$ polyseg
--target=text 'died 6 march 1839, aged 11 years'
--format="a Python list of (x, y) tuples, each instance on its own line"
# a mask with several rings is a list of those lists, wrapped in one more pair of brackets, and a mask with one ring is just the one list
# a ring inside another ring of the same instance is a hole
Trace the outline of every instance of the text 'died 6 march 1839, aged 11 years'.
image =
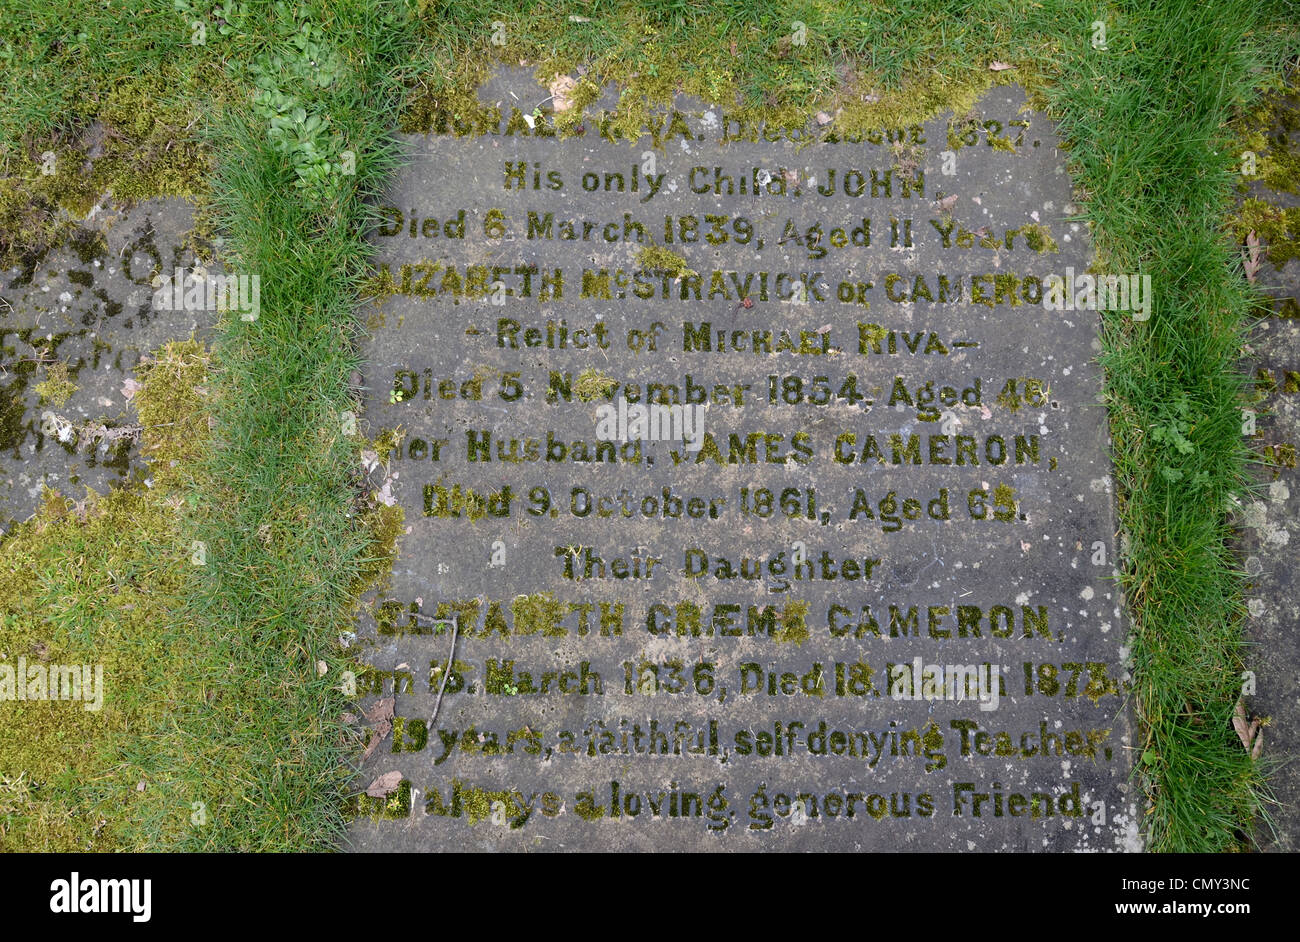
[[(1130, 785), (1130, 723), (1125, 711), (1125, 625), (1117, 585), (1108, 443), (1096, 356), (1097, 315), (1080, 292), (1091, 257), (1053, 129), (1015, 87), (992, 89), (971, 114), (859, 135), (814, 123), (801, 135), (746, 128), (719, 109), (680, 101), (622, 139), (598, 116), (564, 137), (530, 107), (537, 87), (504, 75), (480, 91), (500, 108), (491, 120), (404, 140), (409, 156), (374, 225), (378, 300), (368, 308), (365, 418), (373, 483), (404, 515), (391, 582), (368, 601), (357, 628), (356, 695), (373, 728), (349, 839), (360, 849), (1104, 851), (1136, 848), (1138, 804)], [(1142, 284), (1119, 298), (1142, 317)]]

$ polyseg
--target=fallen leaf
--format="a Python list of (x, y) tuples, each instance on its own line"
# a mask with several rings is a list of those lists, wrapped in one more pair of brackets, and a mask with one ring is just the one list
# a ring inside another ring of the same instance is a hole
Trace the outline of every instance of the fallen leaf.
[(403, 774), (399, 771), (391, 771), (380, 776), (374, 780), (366, 790), (368, 796), (376, 798), (384, 798), (399, 787)]
[(1243, 261), (1244, 272), (1249, 282), (1254, 283), (1256, 279), (1256, 275), (1261, 266), (1259, 243), (1256, 234), (1253, 230), (1246, 236), (1247, 256)]
[(578, 84), (576, 80), (567, 75), (557, 74), (549, 87), (553, 100), (553, 107), (556, 112), (568, 111), (573, 105), (573, 100), (571, 96)]
[(367, 761), (392, 729), (392, 720), (394, 716), (395, 699), (391, 697), (378, 700), (365, 714), (367, 720), (373, 724), (373, 736), (363, 755), (363, 761)]
[(385, 721), (391, 721), (394, 715), (395, 698), (390, 697), (381, 699), (371, 706), (365, 713), (367, 720), (372, 723), (379, 723)]
[(989, 69), (992, 71), (1001, 71), (1015, 68), (1014, 65), (994, 60), (996, 61), (990, 62)]
[(368, 760), (386, 737), (391, 728), (391, 724), (386, 724), (384, 727), (375, 729), (375, 734), (366, 748), (363, 754), (363, 762)]
[(1238, 699), (1232, 720), (1232, 724), (1244, 747), (1249, 750), (1251, 746), (1250, 728), (1243, 700)]
[(1246, 709), (1243, 699), (1239, 698), (1235, 707), (1232, 722), (1233, 727), (1244, 747), (1250, 754), (1253, 759), (1257, 759), (1262, 754), (1263, 746), (1263, 720), (1258, 717), (1249, 718)]

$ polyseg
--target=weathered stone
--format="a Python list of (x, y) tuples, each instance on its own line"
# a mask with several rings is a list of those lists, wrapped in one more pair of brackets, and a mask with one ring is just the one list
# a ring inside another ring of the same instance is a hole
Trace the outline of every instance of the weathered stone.
[[(1139, 847), (1137, 798), (1130, 790), (1130, 725), (1123, 703), (1125, 621), (1115, 584), (1112, 497), (1093, 310), (1046, 310), (1040, 295), (1048, 275), (1082, 276), (1092, 258), (1052, 129), (1013, 88), (993, 91), (979, 106), (978, 130), (943, 118), (850, 143), (729, 140), (739, 129), (719, 109), (684, 103), (641, 141), (611, 143), (593, 117), (581, 137), (557, 140), (522, 119), (538, 89), (503, 75), (484, 94), (504, 104), (498, 133), (407, 139), (412, 163), (398, 177), (375, 235), (381, 282), (393, 292), (370, 314), (368, 433), (401, 428), (386, 484), (407, 514), (391, 585), (373, 600), (357, 631), (369, 663), (358, 694), (397, 698), (393, 732), (364, 765), (364, 781), (398, 769), (404, 784), (384, 800), (361, 797), (350, 838), (361, 848), (1113, 850)], [(998, 673), (997, 697), (953, 702), (908, 688), (931, 665)], [(688, 442), (639, 440), (635, 406), (690, 405)], [(435, 617), (457, 614), (456, 673), (438, 702), (452, 635)], [(841, 134), (811, 121), (804, 138)]]
[[(1300, 259), (1288, 259), (1279, 270), (1268, 256), (1273, 247), (1265, 240), (1261, 246), (1256, 284), (1278, 316), (1262, 318), (1250, 335), (1248, 367), (1256, 377), (1258, 400), (1250, 405), (1243, 429), (1262, 461), (1254, 470), (1258, 490), (1244, 502), (1236, 518), (1241, 531), (1239, 547), (1246, 573), (1247, 637), (1251, 643), (1250, 670), (1242, 679), (1242, 705), (1249, 718), (1267, 718), (1267, 722), (1251, 745), (1270, 766), (1269, 785), (1276, 803), (1269, 808), (1270, 823), (1260, 828), (1259, 838), (1267, 850), (1293, 853), (1300, 845), (1300, 769), (1287, 759), (1300, 749), (1300, 640), (1294, 628), (1300, 619), (1300, 600), (1297, 595), (1297, 503), (1300, 499), (1300, 479), (1295, 460), (1300, 443), (1300, 322), (1294, 318), (1300, 301)], [(1300, 196), (1252, 181), (1248, 195), (1279, 209), (1300, 208)], [(1300, 154), (1300, 131), (1275, 129), (1269, 139), (1279, 153)], [(1292, 115), (1298, 103), (1293, 97), (1280, 104)]]
[[(141, 359), (170, 340), (206, 339), (216, 318), (215, 310), (189, 309), (160, 310), (154, 303), (154, 277), (194, 269), (193, 208), (181, 199), (158, 199), (130, 208), (104, 205), (79, 225), (66, 246), (48, 255), (32, 272), (15, 269), (4, 273), (0, 301), (0, 529), (26, 519), (36, 511), (46, 486), (76, 500), (89, 488), (101, 493), (135, 475), (147, 478), (148, 468), (139, 455), (138, 435), (126, 434), (135, 420), (129, 409), (129, 381)], [(109, 430), (108, 436), (92, 434), (100, 425)]]

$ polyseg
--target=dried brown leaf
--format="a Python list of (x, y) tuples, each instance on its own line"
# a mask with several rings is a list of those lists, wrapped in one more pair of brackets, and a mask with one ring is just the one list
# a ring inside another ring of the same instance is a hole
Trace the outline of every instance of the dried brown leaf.
[(1232, 722), (1233, 727), (1244, 747), (1249, 750), (1251, 746), (1250, 724), (1247, 717), (1244, 701), (1239, 699), (1236, 705)]
[(363, 754), (363, 761), (368, 760), (392, 729), (392, 720), (394, 716), (395, 698), (389, 697), (377, 701), (365, 714), (366, 718), (373, 726), (373, 735)]
[(1258, 272), (1261, 266), (1259, 241), (1253, 229), (1246, 237), (1247, 254), (1243, 261), (1244, 272), (1249, 282), (1254, 283)]
[(394, 715), (395, 702), (395, 698), (389, 697), (378, 701), (365, 711), (365, 715), (368, 721), (375, 723), (384, 720), (391, 720)]
[(569, 110), (573, 105), (572, 94), (579, 82), (567, 75), (557, 74), (548, 87), (553, 99), (552, 103), (555, 112), (561, 112)]
[(376, 778), (365, 791), (368, 796), (376, 798), (383, 798), (395, 791), (400, 784), (403, 774), (399, 771), (391, 771)]

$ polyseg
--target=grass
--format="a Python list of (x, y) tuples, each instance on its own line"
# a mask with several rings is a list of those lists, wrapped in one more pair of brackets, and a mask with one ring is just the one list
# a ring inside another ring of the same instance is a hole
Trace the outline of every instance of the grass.
[(1255, 93), (1261, 57), (1278, 50), (1252, 36), (1262, 25), (1258, 4), (1163, 4), (1160, 18), (1131, 18), (1120, 42), (1120, 56), (1081, 56), (1048, 94), (1070, 145), (1078, 181), (1088, 190), (1087, 208), (1103, 270), (1150, 273), (1155, 293), (1154, 313), (1144, 324), (1113, 312), (1103, 317), (1104, 356), (1121, 524), (1128, 543), (1122, 578), (1134, 618), (1133, 671), (1141, 737), (1139, 762), (1151, 807), (1146, 826), (1151, 846), (1156, 850), (1217, 852), (1249, 845), (1265, 793), (1261, 773), (1229, 731), (1245, 661), (1239, 567), (1230, 550), (1230, 499), (1244, 490), (1249, 451), (1240, 426), (1249, 381), (1237, 367), (1253, 300), (1238, 264), (1238, 249), (1222, 234), (1236, 179), (1238, 151), (1226, 128), (1230, 119)]
[[(185, 556), (177, 552), (184, 526), (182, 504), (169, 488), (127, 488), (79, 501), (48, 492), (42, 511), (0, 542), (0, 648), (9, 664), (22, 655), (30, 663), (102, 665), (104, 702), (100, 711), (87, 711), (78, 703), (4, 704), (6, 736), (0, 754), (0, 849), (75, 851), (148, 848), (153, 838), (130, 834), (136, 821), (159, 818), (161, 795), (144, 765), (131, 760), (130, 751), (145, 745), (138, 731), (161, 726), (191, 688), (190, 664), (200, 659), (201, 639), (180, 620), (174, 602), (183, 594), (187, 580)], [(191, 342), (170, 345), (142, 375), (145, 385), (134, 397), (145, 425), (143, 448), (177, 455), (202, 443), (206, 426), (201, 398), (194, 390), (202, 382), (208, 358), (201, 345)]]
[(357, 488), (350, 481), (360, 443), (344, 414), (360, 411), (347, 383), (358, 362), (352, 306), (365, 271), (366, 247), (358, 235), (366, 212), (364, 201), (384, 182), (393, 162), (381, 116), (394, 108), (395, 87), (385, 74), (404, 32), (396, 5), (352, 2), (271, 19), (278, 38), (253, 65), (257, 95), (251, 108), (229, 110), (212, 132), (219, 156), (212, 197), (234, 268), (261, 277), (260, 314), (252, 323), (233, 314), (223, 326), (214, 375), (214, 437), (193, 495), (194, 537), (206, 546), (207, 558), (185, 610), (212, 640), (202, 662), (190, 670), (207, 671), (211, 695), (178, 711), (174, 726), (151, 744), (150, 759), (163, 778), (184, 784), (177, 802), (204, 801), (210, 820), (181, 834), (180, 846), (197, 849), (296, 850), (327, 847), (340, 830), (349, 732), (339, 718), (346, 708), (339, 678), (349, 664), (336, 639), (351, 629), (352, 603), (372, 550), (368, 531), (360, 525)]
[[(137, 572), (141, 631), (167, 642), (149, 653), (148, 695), (123, 702), (119, 725), (42, 727), (23, 748), (0, 747), (0, 803), (6, 846), (99, 846), (290, 850), (330, 847), (343, 825), (339, 809), (356, 737), (338, 719), (347, 705), (336, 687), (358, 584), (382, 567), (354, 473), (359, 445), (343, 415), (357, 409), (347, 377), (357, 363), (354, 306), (365, 277), (364, 204), (394, 165), (387, 115), (409, 130), (463, 126), (480, 108), (472, 90), (494, 62), (529, 64), (544, 80), (586, 66), (579, 102), (608, 80), (623, 87), (616, 121), (635, 129), (646, 106), (678, 91), (734, 104), (731, 116), (792, 126), (825, 109), (844, 130), (907, 123), (949, 106), (960, 116), (990, 83), (1021, 81), (1061, 124), (1102, 269), (1151, 274), (1157, 301), (1149, 322), (1107, 313), (1101, 332), (1125, 552), (1121, 578), (1134, 615), (1134, 695), (1141, 731), (1139, 774), (1151, 808), (1144, 824), (1153, 850), (1220, 851), (1246, 847), (1265, 794), (1260, 770), (1242, 750), (1229, 725), (1243, 663), (1241, 577), (1229, 549), (1229, 498), (1243, 491), (1248, 454), (1239, 423), (1247, 382), (1236, 367), (1252, 301), (1226, 230), (1237, 150), (1227, 124), (1300, 48), (1283, 2), (1159, 3), (1101, 9), (1078, 0), (875, 3), (597, 0), (560, 6), (510, 0), (406, 4), (373, 0), (287, 4), (98, 2), (9, 0), (0, 18), (0, 202), (0, 255), (30, 264), (61, 236), (59, 208), (82, 208), (106, 186), (127, 197), (160, 192), (203, 192), (233, 268), (261, 276), (261, 311), (257, 321), (226, 320), (205, 381), (213, 434), (157, 445), (178, 462), (161, 494), (183, 495), (182, 512), (159, 518), (151, 497), (130, 491), (97, 503), (85, 522), (55, 505), (0, 546), (0, 578), (47, 585), (46, 609), (5, 602), (2, 646), (61, 643), (73, 659), (100, 582), (73, 583), (67, 554), (82, 553), (91, 567)], [(132, 527), (137, 518), (148, 532), (108, 557), (99, 520)], [(106, 658), (129, 654), (132, 634), (108, 632), (98, 641)], [(205, 546), (205, 566), (176, 566), (196, 540)], [(81, 786), (56, 771), (75, 752)], [(1106, 19), (1107, 49), (1093, 48), (1097, 17)], [(154, 380), (186, 388), (181, 365)], [(102, 136), (93, 174), (75, 174)], [(61, 167), (53, 176), (39, 172), (47, 149)]]

